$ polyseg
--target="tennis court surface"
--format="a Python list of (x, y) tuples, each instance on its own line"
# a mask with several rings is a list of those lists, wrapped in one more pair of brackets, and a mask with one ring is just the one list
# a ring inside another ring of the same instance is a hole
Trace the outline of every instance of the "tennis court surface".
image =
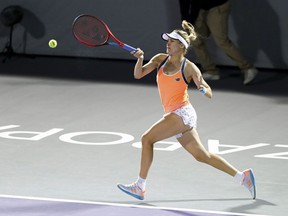
[(257, 200), (252, 200), (249, 193), (241, 187), (230, 177), (208, 166), (197, 162), (186, 152), (182, 149), (173, 137), (155, 144), (155, 157), (147, 183), (147, 192), (144, 201), (138, 201), (121, 192), (116, 186), (117, 182), (130, 183), (137, 178), (141, 151), (139, 142), (142, 133), (163, 115), (155, 82), (155, 73), (142, 80), (134, 80), (132, 74), (134, 63), (130, 61), (87, 59), (75, 59), (39, 56), (34, 58), (14, 57), (1, 64), (0, 85), (1, 109), (0, 142), (0, 216), (65, 215), (101, 215), (106, 216), (115, 215), (172, 215), (214, 216), (223, 215), (265, 215), (282, 216), (287, 214), (288, 208), (288, 144), (287, 140), (288, 124), (288, 80), (287, 71), (262, 70), (255, 82), (249, 86), (243, 86), (240, 74), (235, 68), (223, 68), (224, 77), (219, 81), (209, 82), (214, 92), (212, 100), (205, 98), (191, 85), (189, 95), (198, 115), (198, 131), (205, 147), (219, 154), (241, 170), (252, 167), (255, 175), (257, 187)]

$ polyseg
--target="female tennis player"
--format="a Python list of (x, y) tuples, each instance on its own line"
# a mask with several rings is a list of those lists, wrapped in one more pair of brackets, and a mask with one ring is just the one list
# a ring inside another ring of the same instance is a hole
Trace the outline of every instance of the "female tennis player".
[(183, 30), (177, 29), (170, 33), (166, 33), (162, 34), (162, 38), (167, 41), (166, 54), (160, 53), (151, 58), (147, 64), (143, 65), (144, 53), (140, 48), (133, 55), (138, 59), (134, 69), (134, 78), (139, 79), (150, 73), (157, 68), (157, 83), (160, 96), (164, 111), (164, 116), (147, 130), (142, 136), (142, 143), (141, 164), (139, 176), (135, 182), (127, 185), (121, 184), (117, 185), (122, 191), (138, 199), (143, 200), (145, 191), (147, 175), (153, 159), (153, 145), (157, 142), (170, 137), (175, 136), (178, 141), (196, 160), (210, 165), (228, 174), (249, 190), (253, 199), (256, 199), (256, 191), (255, 182), (252, 170), (248, 169), (242, 172), (238, 170), (221, 157), (206, 150), (201, 142), (198, 134), (196, 130), (197, 118), (196, 112), (189, 101), (189, 97), (187, 91), (189, 82), (193, 81), (200, 93), (212, 99), (212, 91), (210, 87), (203, 78), (199, 69), (194, 63), (185, 58), (185, 56), (191, 40), (195, 40), (197, 36), (192, 25), (186, 21), (182, 21), (182, 26)]

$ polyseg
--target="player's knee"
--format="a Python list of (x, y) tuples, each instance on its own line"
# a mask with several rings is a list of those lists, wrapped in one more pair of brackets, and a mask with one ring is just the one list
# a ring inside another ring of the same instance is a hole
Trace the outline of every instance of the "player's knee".
[(209, 153), (207, 152), (200, 151), (193, 155), (194, 157), (198, 162), (205, 163), (209, 164), (210, 158), (211, 158)]
[(144, 133), (146, 134), (143, 134), (141, 138), (142, 148), (146, 147), (150, 147), (153, 146), (154, 143), (149, 135), (149, 133)]

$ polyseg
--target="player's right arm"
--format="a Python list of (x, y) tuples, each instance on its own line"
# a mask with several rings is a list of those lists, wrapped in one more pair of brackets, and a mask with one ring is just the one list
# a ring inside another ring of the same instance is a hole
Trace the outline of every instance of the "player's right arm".
[(153, 71), (158, 67), (165, 58), (168, 55), (162, 54), (158, 54), (153, 57), (152, 57), (150, 61), (144, 65), (143, 66), (144, 57), (144, 53), (141, 49), (137, 49), (137, 50), (133, 55), (138, 59), (135, 65), (134, 70), (134, 78), (136, 79), (140, 79)]

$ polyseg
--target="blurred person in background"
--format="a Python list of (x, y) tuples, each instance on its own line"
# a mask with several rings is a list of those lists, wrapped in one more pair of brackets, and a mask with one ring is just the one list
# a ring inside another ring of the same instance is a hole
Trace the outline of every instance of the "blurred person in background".
[(203, 78), (207, 80), (220, 80), (220, 75), (219, 70), (209, 54), (206, 47), (205, 41), (211, 34), (216, 44), (228, 57), (234, 61), (244, 75), (243, 84), (246, 85), (253, 81), (258, 73), (258, 71), (242, 54), (230, 39), (228, 35), (229, 30), (228, 27), (229, 16), (231, 11), (231, 5), (230, 0), (179, 0), (181, 12), (182, 20), (186, 20), (191, 23), (194, 27), (198, 37), (191, 45), (203, 69)]

